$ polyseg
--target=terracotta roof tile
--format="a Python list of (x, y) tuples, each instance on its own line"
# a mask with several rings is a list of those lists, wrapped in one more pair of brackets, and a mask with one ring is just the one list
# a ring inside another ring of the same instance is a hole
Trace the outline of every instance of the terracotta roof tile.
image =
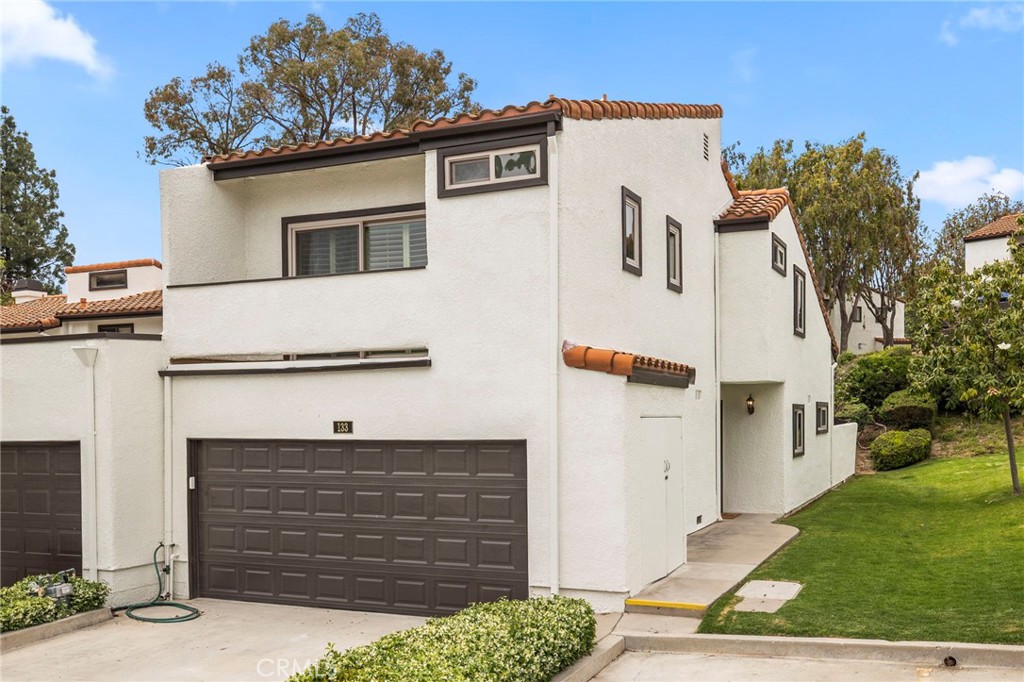
[(733, 196), (733, 202), (719, 215), (718, 222), (740, 221), (755, 218), (763, 218), (773, 220), (788, 205), (805, 259), (823, 318), (830, 337), (833, 353), (838, 355), (839, 349), (838, 342), (831, 324), (823, 293), (808, 251), (805, 238), (787, 188), (775, 188), (759, 190), (738, 190), (726, 164), (723, 160), (722, 167), (723, 173)]
[(565, 340), (562, 348), (563, 362), (568, 366), (577, 368), (604, 372), (615, 375), (630, 376), (637, 367), (647, 370), (666, 374), (689, 377), (690, 381), (695, 380), (696, 369), (688, 365), (653, 357), (576, 344)]
[(55, 317), (55, 313), (66, 305), (66, 295), (51, 295), (15, 304), (0, 306), (0, 328), (6, 330), (48, 328), (59, 326), (60, 322)]
[(1006, 215), (989, 224), (975, 230), (964, 237), (964, 241), (973, 241), (994, 238), (1006, 238), (1024, 229), (1017, 221), (1024, 213), (1015, 213)]
[(0, 307), (0, 328), (6, 331), (44, 329), (60, 326), (60, 319), (67, 319), (138, 313), (142, 314), (162, 312), (162, 291), (154, 290), (114, 299), (89, 301), (67, 302), (65, 295), (48, 296), (26, 302)]
[(470, 113), (430, 120), (418, 120), (410, 128), (339, 139), (312, 142), (204, 157), (203, 162), (220, 164), (235, 161), (242, 161), (260, 158), (271, 158), (352, 145), (368, 144), (395, 139), (406, 139), (419, 132), (556, 111), (568, 118), (586, 120), (641, 118), (652, 119), (707, 118), (721, 118), (723, 113), (720, 105), (661, 103), (648, 103), (607, 100), (571, 100), (552, 96), (544, 102), (534, 101), (524, 105), (509, 105), (499, 109), (485, 109), (476, 113)]
[(162, 264), (158, 260), (150, 258), (142, 259), (75, 266), (67, 267), (64, 271), (69, 274), (106, 270), (121, 269), (136, 267), (153, 266), (162, 269)]
[[(902, 337), (894, 337), (892, 342), (896, 345), (909, 345), (913, 342), (908, 338)], [(875, 341), (881, 343), (885, 342), (883, 337), (875, 337)]]

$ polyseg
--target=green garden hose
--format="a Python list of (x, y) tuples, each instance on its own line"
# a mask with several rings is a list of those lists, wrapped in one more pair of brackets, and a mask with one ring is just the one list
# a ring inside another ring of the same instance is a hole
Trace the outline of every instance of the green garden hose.
[[(115, 612), (123, 610), (128, 617), (135, 620), (154, 623), (171, 623), (184, 622), (196, 619), (201, 615), (199, 609), (188, 605), (176, 602), (163, 600), (163, 581), (157, 558), (158, 553), (165, 546), (161, 541), (153, 552), (153, 563), (158, 579), (158, 592), (152, 601), (123, 606), (113, 609)], [(151, 607), (170, 607), (179, 609), (185, 612), (181, 615), (161, 618), (136, 615), (135, 611)]]

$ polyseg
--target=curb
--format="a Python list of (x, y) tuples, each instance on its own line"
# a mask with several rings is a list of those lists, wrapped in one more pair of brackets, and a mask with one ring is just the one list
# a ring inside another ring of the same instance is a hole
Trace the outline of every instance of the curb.
[(65, 633), (99, 624), (113, 618), (113, 614), (109, 608), (101, 608), (73, 615), (63, 619), (18, 630), (3, 633), (0, 637), (0, 651), (6, 653), (33, 643), (51, 638)]
[(553, 678), (550, 682), (588, 682), (625, 651), (624, 638), (616, 635), (608, 635), (599, 641), (592, 652), (561, 672)]
[(626, 650), (729, 655), (807, 658), (822, 658), (907, 663), (925, 666), (943, 666), (945, 658), (953, 656), (956, 666), (1024, 668), (1024, 646), (943, 642), (893, 642), (882, 640), (873, 640), (724, 635), (652, 635), (642, 636), (624, 635)]

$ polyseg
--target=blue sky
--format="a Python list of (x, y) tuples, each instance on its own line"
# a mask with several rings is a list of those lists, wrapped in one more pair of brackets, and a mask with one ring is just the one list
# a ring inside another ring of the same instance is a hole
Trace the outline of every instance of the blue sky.
[(2, 23), (2, 100), (33, 142), (39, 165), (56, 170), (65, 218), (80, 264), (160, 255), (159, 170), (139, 158), (143, 136), (151, 132), (141, 113), (148, 92), (176, 76), (191, 78), (213, 60), (232, 65), (250, 38), (281, 17), (297, 20), (314, 11), (335, 27), (358, 11), (377, 11), (392, 37), (424, 49), (441, 48), (456, 66), (480, 81), (476, 99), (489, 108), (558, 96), (722, 104), (724, 142), (741, 141), (747, 152), (780, 138), (836, 142), (864, 130), (870, 143), (897, 155), (905, 172), (920, 170), (923, 220), (934, 230), (947, 214), (995, 187), (1019, 199), (1024, 191), (1024, 5), (971, 3), (483, 3), (46, 2), (42, 0), (4, 0)]

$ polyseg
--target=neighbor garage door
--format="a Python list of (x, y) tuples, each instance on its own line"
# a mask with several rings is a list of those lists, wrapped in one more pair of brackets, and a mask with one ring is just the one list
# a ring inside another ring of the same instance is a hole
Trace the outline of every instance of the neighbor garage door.
[(82, 568), (81, 475), (79, 443), (20, 442), (0, 444), (0, 571), (3, 585), (8, 585), (28, 575), (54, 572), (74, 567), (80, 576)]
[(527, 530), (526, 451), (524, 442), (269, 442), (217, 440), (191, 443), (192, 470), (197, 478), (192, 500), (193, 556), (199, 555), (191, 576), (200, 596), (302, 605), (417, 614), (451, 613), (472, 602), (527, 597)]

